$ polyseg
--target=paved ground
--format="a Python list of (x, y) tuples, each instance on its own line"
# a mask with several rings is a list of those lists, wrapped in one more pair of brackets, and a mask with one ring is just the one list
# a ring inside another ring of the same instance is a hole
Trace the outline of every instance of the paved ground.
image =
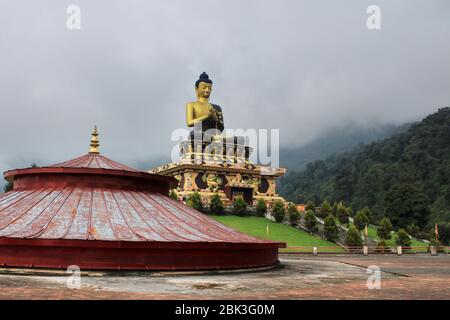
[[(450, 255), (436, 257), (426, 256), (321, 256), (317, 257), (293, 255), (281, 255), (281, 265), (273, 269), (254, 272), (247, 272), (211, 274), (126, 273), (117, 274), (99, 273), (81, 274), (81, 289), (68, 289), (66, 276), (52, 276), (44, 274), (23, 275), (23, 270), (0, 269), (0, 299), (435, 299), (450, 299)], [(368, 290), (367, 285), (367, 266), (378, 265), (381, 271), (381, 289)]]

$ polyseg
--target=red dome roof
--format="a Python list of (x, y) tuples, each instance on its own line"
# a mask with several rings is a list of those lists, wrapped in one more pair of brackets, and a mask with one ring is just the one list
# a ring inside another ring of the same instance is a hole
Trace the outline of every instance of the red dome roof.
[(172, 242), (226, 242), (263, 243), (265, 242), (235, 231), (221, 224), (199, 212), (164, 195), (157, 193), (150, 193), (143, 190), (132, 190), (110, 189), (98, 187), (84, 187), (69, 186), (65, 187), (47, 187), (16, 190), (0, 195), (0, 237), (36, 239), (97, 240), (112, 241), (149, 241)]
[(117, 170), (132, 171), (136, 172), (140, 170), (138, 170), (112, 160), (106, 157), (99, 154), (92, 153), (88, 153), (88, 154), (60, 163), (52, 165), (48, 167), (73, 168), (86, 168), (109, 169)]
[(176, 186), (176, 179), (136, 170), (95, 153), (88, 154), (53, 166), (11, 170), (4, 173), (5, 178), (14, 182), (14, 189), (0, 196), (0, 264), (11, 266), (31, 266), (61, 268), (74, 264), (84, 268), (105, 269), (197, 269), (238, 268), (265, 266), (277, 263), (278, 249), (286, 244), (260, 240), (238, 232), (179, 202), (171, 199), (168, 195), (169, 188)]

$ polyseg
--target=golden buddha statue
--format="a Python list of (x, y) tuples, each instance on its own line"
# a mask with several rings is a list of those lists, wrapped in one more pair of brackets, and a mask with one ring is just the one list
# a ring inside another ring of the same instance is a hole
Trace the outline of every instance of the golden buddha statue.
[(238, 157), (248, 159), (251, 150), (246, 144), (246, 138), (242, 136), (227, 136), (223, 133), (224, 129), (223, 113), (220, 106), (210, 103), (209, 100), (211, 94), (213, 82), (204, 71), (195, 84), (195, 89), (197, 101), (186, 103), (186, 122), (188, 127), (193, 127), (193, 129), (189, 134), (188, 139), (180, 144), (181, 154), (189, 154), (190, 159), (201, 162), (204, 161), (211, 163), (223, 162), (227, 155), (234, 154)]
[(212, 89), (212, 81), (204, 71), (195, 84), (195, 88), (197, 99), (197, 101), (187, 103), (186, 108), (186, 121), (188, 127), (194, 127), (194, 131), (191, 133), (198, 132), (204, 133), (207, 132), (212, 136), (220, 135), (224, 129), (223, 115), (220, 106), (210, 103), (209, 99)]

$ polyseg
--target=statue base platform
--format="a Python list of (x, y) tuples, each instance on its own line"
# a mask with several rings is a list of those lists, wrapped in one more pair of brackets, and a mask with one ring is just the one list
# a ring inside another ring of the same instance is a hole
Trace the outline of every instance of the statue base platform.
[(276, 178), (285, 174), (286, 170), (282, 168), (275, 168), (252, 163), (249, 159), (252, 149), (247, 146), (228, 139), (217, 139), (216, 141), (210, 142), (191, 140), (180, 142), (180, 157), (176, 162), (165, 164), (148, 171), (152, 173), (175, 177), (178, 181), (178, 187), (174, 189), (180, 200), (185, 202), (190, 195), (195, 192), (200, 193), (204, 205), (208, 206), (213, 195), (218, 194), (221, 198), (225, 206), (231, 205), (236, 197), (241, 197), (251, 206), (255, 206), (259, 199), (263, 199), (270, 208), (276, 200), (286, 201), (276, 193)]

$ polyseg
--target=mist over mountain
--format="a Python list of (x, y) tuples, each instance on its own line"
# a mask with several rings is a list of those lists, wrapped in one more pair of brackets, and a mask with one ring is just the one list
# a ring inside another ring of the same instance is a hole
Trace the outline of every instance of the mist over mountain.
[[(287, 147), (283, 147), (283, 140), (280, 152), (280, 166), (287, 168), (289, 174), (295, 171), (300, 171), (306, 168), (307, 163), (317, 160), (325, 158), (333, 154), (349, 151), (357, 145), (379, 140), (399, 132), (405, 131), (412, 124), (408, 123), (403, 125), (386, 124), (382, 124), (368, 128), (361, 124), (353, 124), (327, 130), (311, 141), (303, 146), (291, 148)], [(170, 152), (167, 152), (163, 157), (157, 153), (149, 156), (147, 160), (137, 159), (132, 159), (126, 162), (126, 164), (137, 169), (145, 171), (158, 166), (171, 162)], [(51, 165), (55, 162), (67, 160), (63, 158), (50, 161), (46, 159), (27, 157), (22, 157), (11, 162), (8, 167), (3, 168), (3, 171), (14, 168), (29, 167), (31, 163), (35, 163), (39, 166)], [(5, 182), (0, 180), (0, 188), (2, 189)]]
[(425, 227), (437, 222), (450, 222), (450, 107), (445, 107), (424, 118), (421, 122), (410, 125), (408, 129), (383, 140), (356, 147), (351, 151), (333, 155), (325, 159), (308, 163), (305, 170), (291, 173), (280, 179), (279, 192), (288, 199), (297, 203), (312, 200), (319, 204), (326, 199), (330, 201), (342, 201), (356, 210), (366, 207), (370, 208), (376, 217), (389, 216), (395, 225), (403, 227), (410, 223)]
[[(185, 127), (185, 104), (196, 99), (194, 83), (204, 70), (214, 82), (211, 101), (223, 109), (226, 128), (280, 129), (281, 145), (299, 146), (307, 144), (323, 132), (349, 122), (357, 123), (364, 127), (374, 123), (402, 123), (418, 119), (450, 101), (450, 82), (449, 1), (380, 0), (384, 17), (382, 31), (368, 30), (366, 23), (369, 1), (349, 0), (344, 5), (336, 1), (260, 1), (210, 1), (207, 6), (191, 0), (153, 1), (137, 1), (77, 0), (83, 16), (81, 30), (68, 30), (66, 9), (71, 2), (43, 0), (39, 1), (1, 1), (0, 25), (3, 32), (0, 41), (2, 67), (0, 76), (1, 136), (5, 137), (0, 144), (0, 169), (6, 170), (35, 162), (39, 165), (56, 163), (84, 154), (94, 125), (98, 126), (102, 154), (127, 165), (168, 156), (174, 144), (170, 139), (173, 131)], [(288, 166), (290, 157), (284, 157)]]
[(356, 146), (360, 144), (365, 144), (386, 138), (394, 134), (406, 131), (411, 126), (411, 122), (402, 125), (386, 124), (382, 124), (368, 128), (358, 124), (354, 124), (327, 130), (309, 143), (303, 146), (294, 148), (281, 148), (280, 153), (280, 166), (287, 168), (288, 172), (304, 170), (309, 162), (326, 158), (337, 153), (341, 153), (349, 151)]

